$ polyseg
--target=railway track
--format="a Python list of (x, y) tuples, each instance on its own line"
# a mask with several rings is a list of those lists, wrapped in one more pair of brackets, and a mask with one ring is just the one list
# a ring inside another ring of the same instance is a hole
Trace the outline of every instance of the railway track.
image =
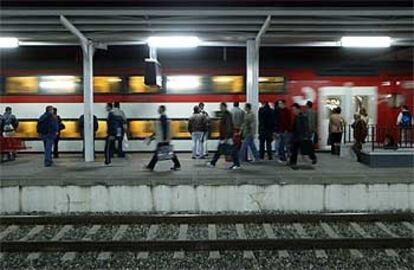
[(20, 253), (25, 254), (27, 260), (36, 260), (48, 253), (59, 253), (60, 261), (71, 261), (84, 252), (95, 252), (98, 260), (107, 259), (115, 252), (133, 252), (136, 259), (144, 259), (154, 252), (173, 252), (173, 258), (184, 258), (187, 252), (206, 252), (211, 259), (218, 258), (227, 251), (243, 251), (243, 258), (255, 258), (254, 251), (277, 251), (280, 257), (288, 257), (291, 252), (308, 250), (318, 258), (329, 258), (329, 250), (347, 250), (350, 256), (356, 258), (364, 257), (363, 250), (383, 250), (386, 256), (398, 257), (398, 250), (407, 250), (414, 256), (413, 242), (414, 228), (414, 215), (410, 213), (387, 214), (349, 213), (334, 213), (332, 214), (311, 214), (305, 215), (283, 214), (211, 215), (184, 214), (176, 215), (96, 215), (82, 216), (78, 215), (66, 216), (0, 216), (0, 258), (6, 260), (6, 254)]

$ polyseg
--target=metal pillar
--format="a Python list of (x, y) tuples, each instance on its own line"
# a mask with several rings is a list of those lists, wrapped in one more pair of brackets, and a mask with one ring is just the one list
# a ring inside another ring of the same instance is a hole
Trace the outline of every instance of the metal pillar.
[(94, 48), (92, 42), (88, 42), (87, 44), (82, 43), (83, 55), (83, 92), (84, 114), (84, 141), (85, 157), (85, 161), (88, 162), (94, 161), (94, 134), (93, 111), (93, 103), (94, 105), (93, 96), (93, 62)]
[(157, 51), (156, 47), (150, 47), (149, 45), (149, 58), (153, 60), (157, 60)]
[(257, 114), (259, 107), (259, 80), (258, 82), (259, 76), (259, 49), (257, 46), (256, 40), (252, 39), (247, 41), (246, 48), (246, 61), (247, 65), (246, 76), (246, 94), (247, 102), (252, 104), (252, 111)]

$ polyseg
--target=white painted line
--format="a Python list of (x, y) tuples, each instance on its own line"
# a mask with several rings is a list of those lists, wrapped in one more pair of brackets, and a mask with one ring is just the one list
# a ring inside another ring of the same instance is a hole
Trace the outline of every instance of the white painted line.
[(1, 240), (7, 236), (9, 234), (15, 231), (20, 227), (16, 225), (10, 225), (12, 226), (8, 226), (5, 230), (0, 233), (0, 240)]
[[(333, 228), (326, 223), (322, 222), (320, 224), (321, 226), (325, 231), (328, 235), (329, 237), (334, 238), (340, 238), (341, 236), (332, 229)], [(363, 255), (360, 251), (355, 249), (351, 249), (350, 252), (350, 253), (352, 256), (362, 258), (363, 256)]]
[[(151, 225), (148, 231), (147, 235), (146, 240), (153, 240), (156, 236), (159, 226), (159, 225), (154, 224), (152, 225)], [(137, 256), (138, 259), (147, 259), (149, 254), (149, 252), (139, 252)]]
[[(244, 226), (243, 224), (236, 224), (236, 229), (238, 236), (239, 239), (247, 239), (247, 237), (245, 233)], [(254, 253), (251, 251), (243, 251), (243, 257), (246, 259), (255, 259)]]
[[(268, 238), (271, 239), (276, 239), (276, 237), (273, 230), (271, 226), (271, 224), (265, 223), (263, 225), (264, 232), (265, 231)], [(279, 250), (278, 253), (280, 258), (288, 258), (289, 256), (289, 254), (287, 250)]]
[[(208, 239), (211, 240), (215, 240), (217, 239), (216, 226), (215, 224), (209, 224), (208, 227)], [(209, 254), (209, 259), (219, 259), (221, 256), (219, 251), (210, 251)]]
[[(128, 228), (128, 225), (120, 225), (118, 229), (114, 236), (113, 236), (112, 240), (115, 241), (119, 241)], [(112, 252), (101, 252), (98, 256), (97, 260), (106, 260), (110, 259)]]
[[(306, 238), (310, 238), (309, 234), (306, 231), (300, 223), (294, 223), (293, 225), (296, 230), (298, 235), (301, 237)], [(324, 250), (323, 250), (317, 249), (319, 250), (315, 250), (315, 256), (318, 258), (328, 258), (328, 256)]]
[[(90, 241), (92, 236), (96, 234), (101, 227), (101, 225), (94, 225), (86, 234), (82, 239), (84, 241)], [(62, 256), (61, 261), (71, 261), (75, 258), (77, 253), (75, 252), (67, 252)]]
[(26, 241), (32, 238), (42, 231), (44, 228), (44, 226), (42, 225), (38, 225), (36, 226), (25, 236), (18, 240), (21, 241)]
[[(178, 240), (186, 240), (187, 238), (188, 225), (186, 224), (181, 224), (179, 228), (179, 231)], [(178, 252), (174, 252), (173, 258), (176, 259), (183, 259), (184, 257), (184, 251), (176, 251)]]
[[(66, 225), (50, 240), (53, 241), (57, 241), (61, 239), (68, 231), (72, 230), (73, 226), (71, 225)], [(42, 253), (41, 252), (38, 252), (34, 253), (30, 253), (27, 258), (27, 260), (36, 260), (40, 257)]]

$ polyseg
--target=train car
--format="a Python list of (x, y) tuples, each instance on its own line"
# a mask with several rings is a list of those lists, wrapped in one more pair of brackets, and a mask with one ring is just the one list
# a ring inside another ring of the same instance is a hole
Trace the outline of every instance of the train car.
[[(193, 106), (203, 101), (207, 111), (214, 120), (210, 136), (209, 149), (216, 149), (217, 123), (214, 118), (221, 102), (231, 103), (237, 101), (242, 103), (246, 101), (245, 78), (245, 66), (242, 51), (237, 53), (229, 50), (227, 58), (232, 57), (232, 62), (215, 59), (218, 51), (206, 54), (206, 62), (196, 63), (193, 59), (203, 58), (203, 51), (187, 55), (175, 54), (176, 59), (161, 62), (167, 63), (163, 70), (164, 84), (162, 88), (149, 87), (144, 84), (144, 68), (140, 65), (131, 69), (131, 59), (125, 60), (126, 66), (122, 63), (112, 63), (114, 58), (135, 53), (131, 48), (129, 52), (124, 49), (113, 49), (113, 58), (109, 58), (110, 63), (98, 63), (95, 70), (93, 82), (94, 92), (94, 111), (99, 120), (99, 129), (97, 133), (96, 149), (102, 152), (106, 130), (106, 119), (105, 103), (119, 101), (129, 120), (129, 151), (151, 151), (153, 146), (147, 146), (142, 140), (153, 132), (153, 121), (157, 116), (157, 106), (164, 103), (167, 107), (167, 114), (172, 120), (171, 126), (175, 148), (180, 151), (191, 151), (190, 135), (187, 131), (187, 119), (191, 115)], [(334, 107), (341, 106), (344, 117), (348, 123), (352, 122), (353, 113), (363, 107), (368, 111), (370, 124), (386, 127), (394, 127), (401, 105), (405, 104), (413, 108), (414, 81), (412, 77), (412, 68), (393, 69), (389, 68), (376, 69), (375, 72), (343, 72), (338, 69), (323, 73), (316, 63), (306, 64), (290, 63), (293, 54), (303, 62), (309, 62), (298, 50), (287, 53), (281, 49), (278, 55), (272, 55), (273, 51), (267, 51), (263, 54), (273, 58), (281, 59), (280, 63), (261, 61), (259, 84), (260, 101), (273, 103), (279, 99), (285, 99), (289, 105), (295, 102), (303, 105), (309, 100), (313, 102), (319, 116), (319, 146), (322, 150), (327, 147), (328, 127), (328, 118)], [(58, 108), (58, 112), (66, 126), (61, 135), (60, 150), (67, 152), (79, 152), (83, 148), (76, 122), (83, 112), (82, 73), (80, 68), (64, 67), (60, 47), (56, 52), (56, 56), (49, 54), (47, 63), (41, 60), (31, 59), (40, 52), (34, 48), (30, 55), (31, 65), (12, 54), (6, 61), (0, 75), (1, 104), (0, 109), (10, 106), (20, 121), (17, 136), (26, 140), (32, 151), (42, 151), (42, 145), (36, 133), (36, 119), (43, 113), (45, 106), (50, 104)], [(326, 58), (332, 57), (324, 50), (318, 54)], [(313, 50), (309, 53), (312, 57), (321, 59)], [(287, 64), (282, 63), (284, 55), (289, 59)], [(183, 59), (192, 58), (183, 64)], [(67, 50), (69, 55), (74, 50)], [(161, 54), (162, 59), (168, 58)]]

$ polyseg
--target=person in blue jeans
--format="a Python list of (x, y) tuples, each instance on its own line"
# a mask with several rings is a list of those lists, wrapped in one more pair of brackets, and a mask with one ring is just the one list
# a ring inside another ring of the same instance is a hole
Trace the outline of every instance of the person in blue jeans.
[(59, 129), (58, 119), (54, 116), (53, 111), (53, 106), (48, 105), (46, 108), (45, 113), (41, 115), (38, 121), (37, 126), (37, 131), (40, 135), (42, 139), (44, 146), (45, 151), (44, 154), (44, 167), (48, 167), (52, 166), (53, 162), (52, 155), (52, 148), (55, 140), (58, 133)]
[(259, 153), (254, 142), (254, 139), (256, 127), (256, 120), (255, 116), (251, 110), (251, 104), (246, 102), (245, 107), (245, 112), (243, 121), (241, 127), (241, 135), (243, 139), (240, 152), (240, 158), (241, 160), (245, 160), (246, 155), (247, 157), (247, 153), (248, 148), (250, 148), (252, 152), (253, 157), (253, 161), (258, 161), (259, 159)]

